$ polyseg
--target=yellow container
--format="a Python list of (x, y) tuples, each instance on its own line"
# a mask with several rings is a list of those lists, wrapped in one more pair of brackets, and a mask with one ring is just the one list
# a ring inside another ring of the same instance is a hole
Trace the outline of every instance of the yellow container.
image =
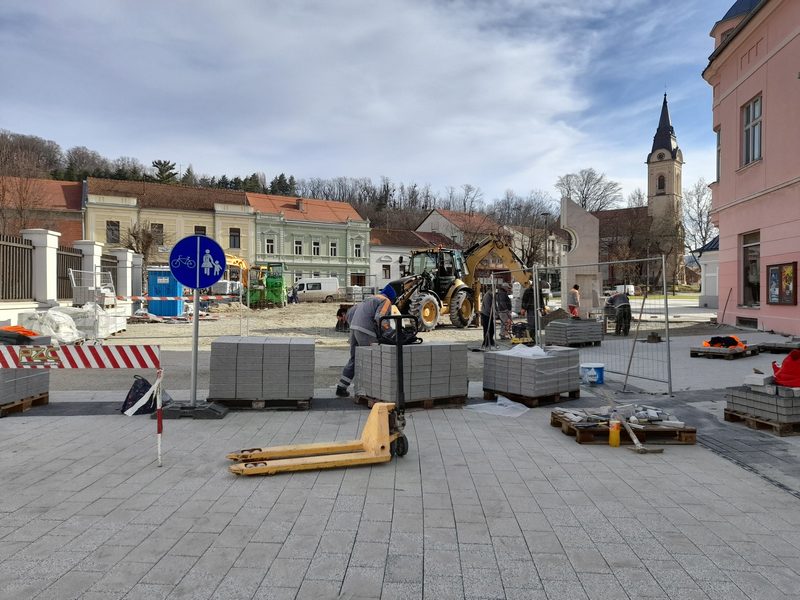
[(609, 421), (609, 445), (612, 447), (620, 447), (620, 421), (614, 420)]

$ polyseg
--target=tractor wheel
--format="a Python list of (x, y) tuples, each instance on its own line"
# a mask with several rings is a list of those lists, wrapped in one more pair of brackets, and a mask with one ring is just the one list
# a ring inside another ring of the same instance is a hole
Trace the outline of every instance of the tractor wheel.
[(438, 300), (431, 294), (418, 294), (412, 298), (410, 306), (410, 314), (417, 317), (420, 331), (431, 331), (436, 327), (439, 321), (440, 308)]
[(460, 290), (454, 294), (451, 300), (449, 308), (450, 317), (452, 324), (458, 328), (463, 328), (467, 327), (474, 317), (475, 306), (473, 296), (468, 290)]

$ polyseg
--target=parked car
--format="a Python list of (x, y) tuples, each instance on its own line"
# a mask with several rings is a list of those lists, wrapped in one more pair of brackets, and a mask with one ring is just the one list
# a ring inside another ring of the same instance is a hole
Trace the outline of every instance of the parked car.
[(310, 278), (302, 278), (296, 281), (294, 287), (296, 291), (298, 300), (302, 302), (314, 301), (331, 302), (340, 297), (339, 282), (337, 277), (314, 277)]

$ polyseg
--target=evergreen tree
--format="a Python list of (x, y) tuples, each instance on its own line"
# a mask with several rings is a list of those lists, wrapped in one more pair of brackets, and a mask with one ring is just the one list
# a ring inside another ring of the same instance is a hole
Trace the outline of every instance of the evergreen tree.
[(151, 164), (156, 171), (154, 176), (154, 180), (160, 183), (175, 183), (177, 180), (177, 172), (175, 171), (176, 163), (166, 160), (154, 160)]

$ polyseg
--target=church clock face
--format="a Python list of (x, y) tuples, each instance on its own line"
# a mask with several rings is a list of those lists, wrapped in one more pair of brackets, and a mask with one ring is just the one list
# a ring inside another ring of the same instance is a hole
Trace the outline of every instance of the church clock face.
[(657, 156), (658, 160), (663, 160), (665, 158), (665, 154), (663, 152), (659, 152)]

